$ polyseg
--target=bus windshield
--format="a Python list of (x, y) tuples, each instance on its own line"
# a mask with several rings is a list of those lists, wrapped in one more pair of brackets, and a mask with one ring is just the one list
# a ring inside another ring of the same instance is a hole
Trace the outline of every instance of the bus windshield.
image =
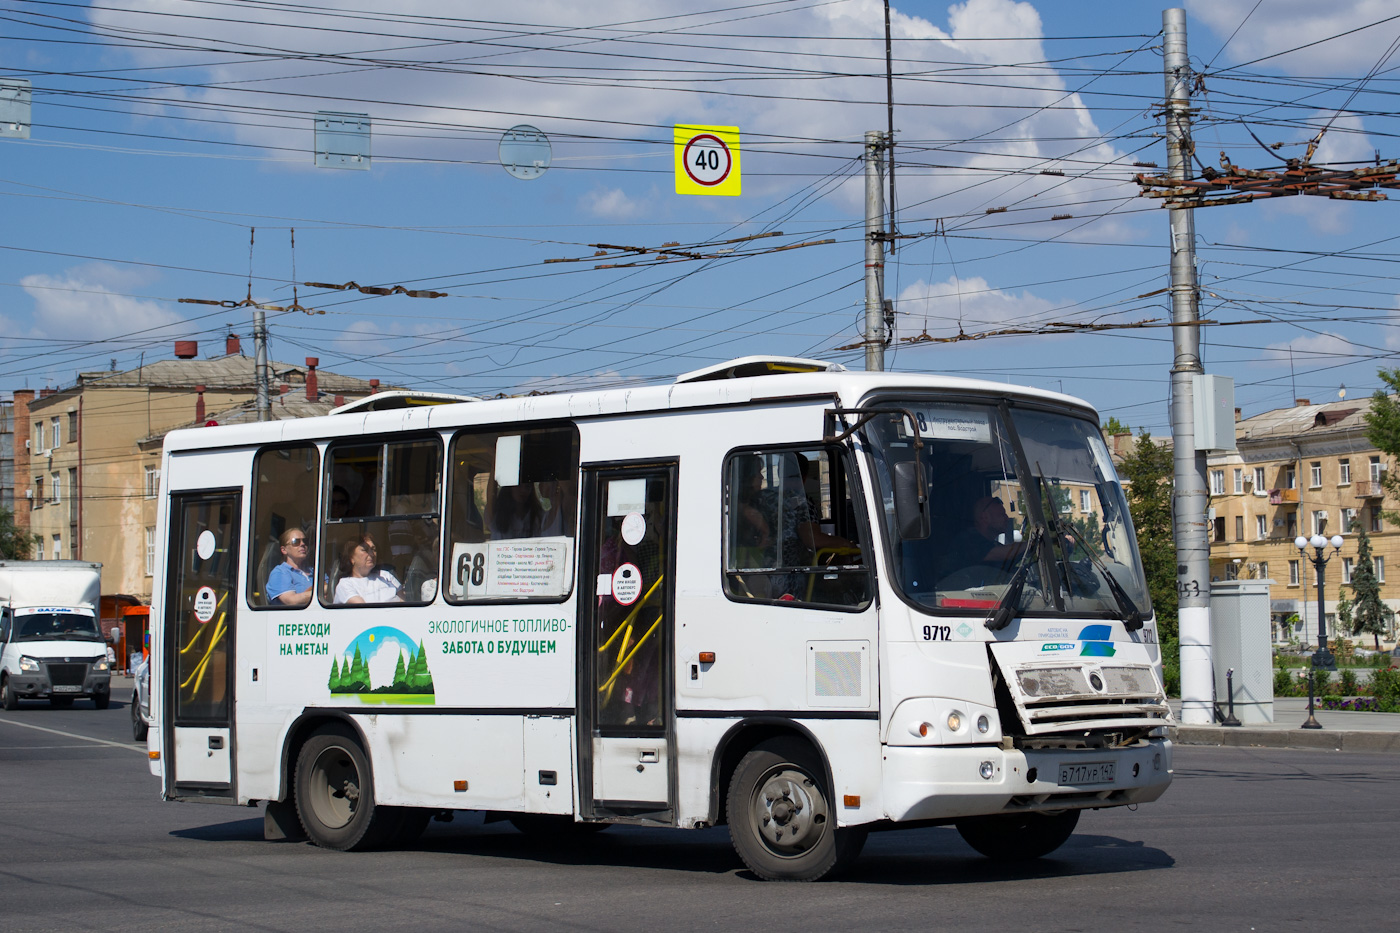
[[(864, 429), (883, 499), (884, 524), (898, 586), (911, 604), (928, 611), (981, 615), (1088, 615), (1118, 617), (1136, 626), (1150, 615), (1149, 596), (1123, 492), (1104, 441), (1093, 421), (1067, 413), (986, 404), (905, 399), (880, 401), (879, 408), (905, 408), (917, 421), (923, 448), (917, 450), (905, 416), (881, 414)], [(917, 457), (924, 464), (931, 532), (927, 538), (905, 540), (899, 534), (892, 477), (897, 463)]]

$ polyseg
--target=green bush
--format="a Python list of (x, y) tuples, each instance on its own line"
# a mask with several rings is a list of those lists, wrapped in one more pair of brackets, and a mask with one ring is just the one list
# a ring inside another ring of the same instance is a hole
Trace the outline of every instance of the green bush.
[(1174, 637), (1168, 637), (1162, 641), (1160, 645), (1163, 670), (1164, 688), (1168, 696), (1180, 697), (1180, 657), (1179, 640)]
[(1348, 668), (1342, 670), (1340, 676), (1340, 693), (1344, 696), (1353, 696), (1357, 695), (1357, 675), (1355, 670)]
[(1400, 712), (1400, 670), (1392, 666), (1375, 670), (1372, 676), (1371, 687), (1372, 695), (1376, 698), (1379, 709), (1388, 712)]
[(1294, 687), (1293, 680), (1288, 670), (1280, 668), (1275, 671), (1273, 681), (1273, 692), (1276, 697), (1285, 697), (1294, 695)]

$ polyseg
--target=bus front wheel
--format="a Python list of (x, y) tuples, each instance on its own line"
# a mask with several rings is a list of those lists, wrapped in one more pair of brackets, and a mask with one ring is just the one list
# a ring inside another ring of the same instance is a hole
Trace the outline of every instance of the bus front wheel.
[(728, 823), (734, 848), (747, 867), (764, 880), (814, 881), (856, 859), (868, 834), (865, 827), (839, 828), (818, 756), (807, 743), (794, 739), (777, 739), (762, 743), (743, 757), (732, 775), (727, 803)]
[(295, 782), (295, 798), (298, 816), (308, 838), (317, 846), (343, 851), (370, 848), (386, 840), (398, 827), (397, 814), (389, 808), (376, 806), (370, 761), (358, 740), (345, 731), (328, 729), (313, 734), (302, 747), (297, 759)]
[(1041, 858), (1056, 850), (1067, 841), (1074, 831), (1080, 816), (1080, 809), (1049, 813), (1032, 812), (983, 816), (961, 820), (955, 824), (958, 832), (971, 847), (986, 857), (1003, 861), (1021, 861)]

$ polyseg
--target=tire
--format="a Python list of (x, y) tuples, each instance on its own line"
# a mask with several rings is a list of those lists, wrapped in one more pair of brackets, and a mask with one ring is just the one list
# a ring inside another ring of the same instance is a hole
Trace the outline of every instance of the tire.
[(970, 818), (956, 822), (957, 831), (971, 847), (986, 857), (1002, 861), (1024, 861), (1044, 857), (1062, 846), (1073, 833), (1082, 811), (1075, 809), (1051, 813), (1021, 813)]
[(53, 708), (71, 708), (74, 702), (74, 698), (67, 696), (51, 696), (49, 700), (50, 704)]
[(140, 709), (139, 700), (134, 690), (130, 705), (132, 724), (133, 741), (140, 742), (146, 741), (148, 733), (148, 726), (141, 716)]
[(7, 678), (0, 674), (0, 705), (7, 711), (13, 711), (19, 709), (19, 698), (11, 688)]
[(110, 704), (110, 693), (100, 693), (93, 696), (94, 707), (99, 710), (104, 710), (109, 708)]
[(359, 741), (344, 728), (326, 728), (312, 735), (302, 747), (297, 758), (295, 781), (295, 800), (298, 817), (310, 841), (321, 847), (341, 851), (361, 850), (375, 847), (386, 841), (400, 825), (399, 815), (393, 808), (376, 806), (371, 765)]
[(729, 830), (734, 848), (746, 866), (763, 880), (814, 881), (850, 864), (859, 854), (867, 835), (866, 827), (837, 828), (835, 812), (818, 757), (809, 744), (798, 739), (776, 739), (763, 743), (742, 758), (732, 775), (727, 803)]
[(508, 817), (509, 822), (520, 832), (531, 837), (567, 842), (586, 838), (608, 829), (613, 824), (597, 822), (579, 822), (569, 815), (518, 813)]

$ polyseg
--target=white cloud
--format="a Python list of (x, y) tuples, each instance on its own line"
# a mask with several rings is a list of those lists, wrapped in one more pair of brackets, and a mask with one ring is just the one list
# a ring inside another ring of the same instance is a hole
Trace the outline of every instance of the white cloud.
[(643, 211), (643, 205), (618, 188), (597, 188), (585, 195), (579, 202), (580, 208), (593, 215), (608, 220), (626, 220), (637, 216)]
[(91, 263), (68, 269), (57, 275), (39, 273), (23, 277), (19, 283), (34, 301), (34, 314), (28, 334), (32, 336), (101, 339), (130, 334), (153, 336), (151, 331), (182, 323), (183, 317), (160, 302), (133, 296), (125, 293), (151, 282), (152, 276), (146, 271), (119, 268), (102, 263)]
[[(1192, 20), (1200, 20), (1215, 34), (1213, 38), (1197, 33), (1188, 38), (1193, 58), (1206, 62), (1214, 58), (1216, 68), (1285, 52), (1289, 52), (1259, 65), (1270, 70), (1279, 69), (1295, 74), (1354, 74), (1360, 64), (1367, 67), (1382, 57), (1395, 36), (1395, 23), (1389, 23), (1296, 51), (1288, 50), (1392, 17), (1397, 12), (1394, 0), (1342, 0), (1323, 4), (1312, 0), (1269, 0), (1244, 22), (1257, 0), (1187, 0), (1188, 31)], [(1216, 58), (1217, 50), (1232, 33), (1236, 33), (1224, 52)]]
[(1329, 333), (1301, 336), (1290, 341), (1268, 345), (1260, 362), (1272, 364), (1294, 362), (1299, 365), (1314, 364), (1330, 360), (1355, 357), (1358, 353), (1366, 353), (1366, 349), (1348, 341), (1340, 335)]
[(985, 279), (978, 277), (962, 279), (954, 276), (940, 282), (918, 281), (905, 288), (896, 301), (900, 336), (911, 336), (925, 331), (935, 337), (956, 335), (960, 329), (970, 335), (990, 329), (1029, 324), (1043, 319), (1056, 304), (1027, 292), (1015, 293), (990, 287)]

